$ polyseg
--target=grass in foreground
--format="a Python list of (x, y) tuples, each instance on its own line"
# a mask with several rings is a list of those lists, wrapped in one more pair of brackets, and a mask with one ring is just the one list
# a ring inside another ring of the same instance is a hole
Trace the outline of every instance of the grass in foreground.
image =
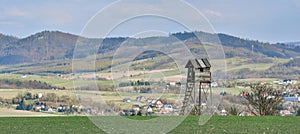
[[(170, 133), (253, 133), (264, 133), (268, 134), (281, 133), (300, 133), (300, 117), (277, 117), (273, 116), (259, 117), (243, 117), (229, 116), (225, 117), (217, 116), (212, 117), (205, 125), (199, 127), (198, 120), (199, 118), (196, 116), (190, 116)], [(6, 117), (0, 118), (0, 133), (12, 133), (16, 134), (21, 133), (86, 133), (104, 133), (91, 122), (87, 117), (74, 116), (72, 117)], [(129, 117), (132, 119), (142, 120), (149, 119), (149, 117)]]

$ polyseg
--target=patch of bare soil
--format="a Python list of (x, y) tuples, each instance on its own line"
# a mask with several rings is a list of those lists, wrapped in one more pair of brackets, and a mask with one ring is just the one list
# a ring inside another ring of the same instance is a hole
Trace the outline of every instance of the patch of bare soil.
[(0, 117), (36, 117), (51, 116), (63, 116), (65, 115), (51, 114), (39, 112), (35, 112), (27, 111), (19, 110), (4, 108), (0, 108)]

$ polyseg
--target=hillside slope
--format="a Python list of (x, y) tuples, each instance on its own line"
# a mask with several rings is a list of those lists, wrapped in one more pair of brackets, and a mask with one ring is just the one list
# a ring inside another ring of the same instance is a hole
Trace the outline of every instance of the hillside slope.
[[(81, 51), (78, 51), (76, 57), (89, 60), (84, 61), (79, 64), (83, 66), (83, 70), (88, 72), (108, 70), (112, 67), (111, 63), (114, 56), (120, 46), (125, 44), (130, 45), (132, 49), (139, 46), (147, 44), (147, 46), (158, 46), (164, 44), (175, 46), (179, 43), (183, 43), (189, 48), (192, 53), (198, 57), (207, 57), (207, 54), (203, 46), (218, 44), (217, 36), (222, 45), (226, 56), (229, 61), (227, 66), (232, 78), (262, 77), (265, 76), (272, 77), (273, 72), (278, 68), (275, 59), (286, 59), (281, 61), (286, 61), (292, 57), (297, 58), (300, 54), (300, 46), (280, 43), (275, 44), (265, 43), (248, 39), (244, 39), (224, 34), (214, 34), (202, 32), (191, 32), (175, 33), (171, 34), (167, 37), (157, 37), (135, 38), (122, 37), (99, 39), (92, 39), (58, 31), (43, 31), (21, 39), (0, 34), (0, 62), (1, 72), (30, 73), (28, 72), (41, 73), (71, 73), (72, 69), (72, 62), (73, 54), (76, 44), (81, 44), (78, 46), (88, 48)], [(133, 59), (141, 61), (131, 65), (133, 69), (141, 69), (145, 68), (151, 70), (169, 68), (176, 66), (175, 62), (166, 54), (156, 51), (149, 50), (141, 53)], [(118, 64), (126, 64), (129, 60), (122, 58), (113, 60), (120, 62)], [(99, 46), (98, 50), (94, 50), (95, 48), (89, 46)], [(96, 60), (95, 65), (90, 60)], [(151, 58), (152, 60), (142, 61)], [(95, 66), (95, 69), (89, 66)], [(180, 50), (173, 49), (177, 51), (182, 51)], [(282, 73), (277, 73), (283, 76)], [(291, 74), (286, 72), (286, 75)], [(256, 65), (261, 67), (256, 67)]]
[[(75, 45), (78, 38), (83, 38), (76, 35), (65, 33), (58, 31), (44, 31), (32, 35), (22, 39), (19, 39), (11, 36), (7, 36), (0, 34), (0, 58), (1, 60), (0, 65), (9, 64), (13, 64), (29, 62), (36, 62), (48, 60), (52, 60), (68, 58), (72, 58)], [(267, 57), (287, 58), (299, 56), (300, 54), (300, 46), (295, 46), (292, 48), (288, 45), (280, 43), (275, 44), (263, 43), (262, 42), (244, 39), (224, 34), (217, 34), (221, 43), (224, 47), (228, 47), (234, 49), (243, 48), (243, 49), (252, 51), (252, 45), (253, 47), (253, 51), (257, 54), (265, 55)], [(121, 43), (129, 39), (134, 43), (131, 45), (140, 45), (139, 42), (142, 42), (148, 44), (160, 44), (173, 43), (177, 40), (173, 40), (170, 36), (168, 37), (151, 37), (139, 39), (127, 38), (107, 38), (102, 41), (102, 39), (84, 39), (88, 42), (93, 44), (98, 43), (102, 42), (102, 47), (99, 49), (98, 53), (105, 53), (111, 51), (115, 51), (119, 47)], [(204, 42), (214, 44), (216, 40), (216, 34), (213, 34), (201, 32), (195, 32), (193, 33), (185, 32), (183, 33), (177, 33), (171, 34), (171, 36), (185, 42), (187, 46), (189, 46), (192, 52), (202, 51), (201, 49), (197, 49), (196, 45), (201, 46)], [(238, 53), (234, 52), (229, 49), (225, 49), (225, 53), (227, 58), (237, 56), (240, 54), (247, 56), (252, 56), (251, 53), (247, 53), (243, 52)], [(157, 54), (149, 53), (149, 56), (144, 56), (145, 59)], [(194, 35), (196, 34), (199, 39)]]

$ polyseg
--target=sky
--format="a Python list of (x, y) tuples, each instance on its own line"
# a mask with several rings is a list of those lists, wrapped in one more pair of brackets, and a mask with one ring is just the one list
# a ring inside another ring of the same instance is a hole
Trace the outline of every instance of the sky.
[(300, 0), (217, 0), (187, 0), (183, 1), (167, 0), (153, 0), (149, 1), (131, 0), (118, 1), (110, 0), (75, 0), (71, 1), (63, 0), (47, 0), (43, 1), (35, 0), (1, 0), (0, 9), (0, 33), (23, 38), (45, 30), (57, 30), (79, 35), (86, 31), (90, 25), (93, 25), (92, 29), (102, 30), (106, 32), (110, 30), (109, 36), (129, 36), (146, 35), (164, 34), (193, 30), (223, 33), (239, 37), (273, 43), (282, 42), (300, 41)]

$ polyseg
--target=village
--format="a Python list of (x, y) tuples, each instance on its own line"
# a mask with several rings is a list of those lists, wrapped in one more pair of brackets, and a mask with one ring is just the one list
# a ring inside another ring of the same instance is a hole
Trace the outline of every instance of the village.
[[(166, 116), (164, 115), (173, 116), (180, 115), (180, 110), (183, 105), (182, 101), (172, 101), (174, 98), (157, 98), (148, 93), (139, 93), (135, 95), (136, 97), (128, 96), (124, 98), (119, 98), (118, 101), (114, 101), (106, 100), (107, 104), (96, 103), (95, 105), (85, 106), (78, 101), (78, 98), (66, 95), (60, 96), (55, 93), (35, 93), (27, 92), (11, 99), (6, 99), (0, 98), (0, 106), (14, 108), (17, 110), (24, 110), (36, 112), (41, 112), (66, 115), (91, 115), (104, 116), (109, 115), (132, 116)], [(300, 96), (299, 83), (295, 80), (283, 79), (285, 80), (271, 81), (269, 82), (261, 81), (260, 84), (268, 84), (281, 91), (283, 95), (282, 104), (277, 109), (279, 116), (297, 116), (300, 106)], [(211, 84), (213, 90), (222, 90), (219, 95), (226, 98), (226, 96), (242, 98), (244, 94), (238, 91), (240, 93), (235, 95), (225, 88), (232, 86), (239, 88), (246, 89), (250, 83), (241, 81), (233, 83), (229, 82), (227, 84), (215, 82)], [(238, 113), (232, 113), (228, 107), (220, 107), (214, 113), (221, 116), (233, 115), (240, 116), (254, 116), (253, 113), (245, 108), (238, 109)], [(170, 82), (166, 84), (164, 91), (168, 94), (175, 94), (174, 89), (185, 88), (180, 82)], [(209, 88), (208, 84), (202, 82), (201, 87), (204, 88)], [(50, 89), (54, 92), (58, 90)], [(127, 106), (122, 108), (122, 105), (126, 105)], [(117, 104), (110, 104), (115, 103)]]

